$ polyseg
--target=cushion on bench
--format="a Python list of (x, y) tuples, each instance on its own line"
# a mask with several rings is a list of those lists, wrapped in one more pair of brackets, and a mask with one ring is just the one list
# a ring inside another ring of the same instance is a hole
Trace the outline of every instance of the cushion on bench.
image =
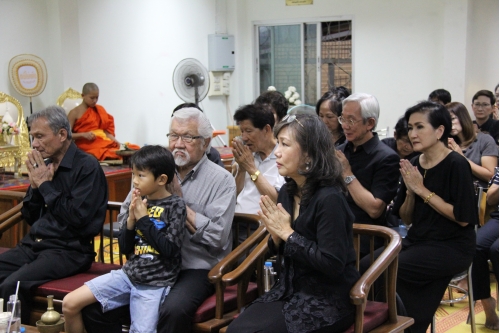
[[(364, 313), (364, 320), (363, 333), (368, 332), (379, 326), (388, 320), (389, 315), (388, 304), (386, 303), (372, 301), (368, 301)], [(343, 333), (354, 333), (354, 323), (349, 329)]]
[[(198, 309), (193, 319), (193, 323), (199, 323), (204, 322), (215, 317), (216, 299), (216, 295), (214, 294), (203, 302), (201, 306)], [(237, 285), (235, 285), (226, 287), (224, 294), (224, 314), (237, 308)], [(253, 282), (250, 282), (246, 294), (249, 299), (254, 299), (258, 297), (258, 291), (257, 284)]]
[(40, 296), (45, 297), (49, 295), (54, 295), (54, 299), (62, 300), (66, 294), (82, 286), (86, 282), (98, 276), (108, 273), (112, 270), (121, 269), (120, 265), (100, 263), (94, 262), (88, 271), (68, 277), (48, 282), (43, 284), (36, 289), (35, 296)]

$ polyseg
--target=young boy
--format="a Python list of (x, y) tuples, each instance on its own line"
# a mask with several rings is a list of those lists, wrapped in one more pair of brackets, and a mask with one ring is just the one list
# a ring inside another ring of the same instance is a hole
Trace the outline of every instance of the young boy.
[(95, 302), (101, 303), (104, 312), (130, 303), (131, 324), (130, 332), (156, 332), (159, 307), (175, 282), (181, 267), (181, 240), (186, 218), (186, 206), (181, 198), (168, 192), (165, 186), (173, 180), (175, 169), (174, 157), (166, 148), (159, 146), (144, 146), (131, 157), (134, 187), (129, 207), (125, 202), (118, 220), (123, 224), (119, 237), (119, 246), (123, 253), (131, 255), (122, 269), (113, 271), (87, 282), (81, 287), (68, 294), (63, 301), (63, 311), (66, 322), (66, 333), (84, 333), (81, 311), (84, 307)]

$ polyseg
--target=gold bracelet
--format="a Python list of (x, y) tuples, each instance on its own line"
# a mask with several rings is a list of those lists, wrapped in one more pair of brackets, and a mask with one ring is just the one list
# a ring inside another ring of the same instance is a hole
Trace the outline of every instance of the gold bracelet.
[(427, 204), (430, 200), (435, 194), (436, 193), (432, 192), (424, 199), (424, 203)]

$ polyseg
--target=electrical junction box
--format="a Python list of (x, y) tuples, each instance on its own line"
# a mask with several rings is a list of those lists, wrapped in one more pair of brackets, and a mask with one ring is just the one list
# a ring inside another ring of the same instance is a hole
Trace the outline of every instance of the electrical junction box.
[(210, 71), (209, 76), (210, 83), (208, 95), (209, 97), (214, 96), (221, 96), (226, 95), (226, 96), (230, 94), (230, 79), (231, 75), (230, 72)]
[(209, 34), (208, 37), (208, 71), (233, 71), (235, 68), (235, 57), (234, 36), (230, 35), (220, 34)]

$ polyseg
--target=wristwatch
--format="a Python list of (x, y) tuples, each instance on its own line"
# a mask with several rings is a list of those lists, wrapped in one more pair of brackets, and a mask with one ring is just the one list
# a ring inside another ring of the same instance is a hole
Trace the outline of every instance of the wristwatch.
[(257, 180), (259, 175), (260, 175), (260, 171), (258, 169), (254, 174), (250, 175), (251, 180), (254, 182)]
[(348, 185), (355, 179), (357, 178), (353, 175), (349, 175), (351, 176), (346, 176), (344, 179), (345, 184)]

